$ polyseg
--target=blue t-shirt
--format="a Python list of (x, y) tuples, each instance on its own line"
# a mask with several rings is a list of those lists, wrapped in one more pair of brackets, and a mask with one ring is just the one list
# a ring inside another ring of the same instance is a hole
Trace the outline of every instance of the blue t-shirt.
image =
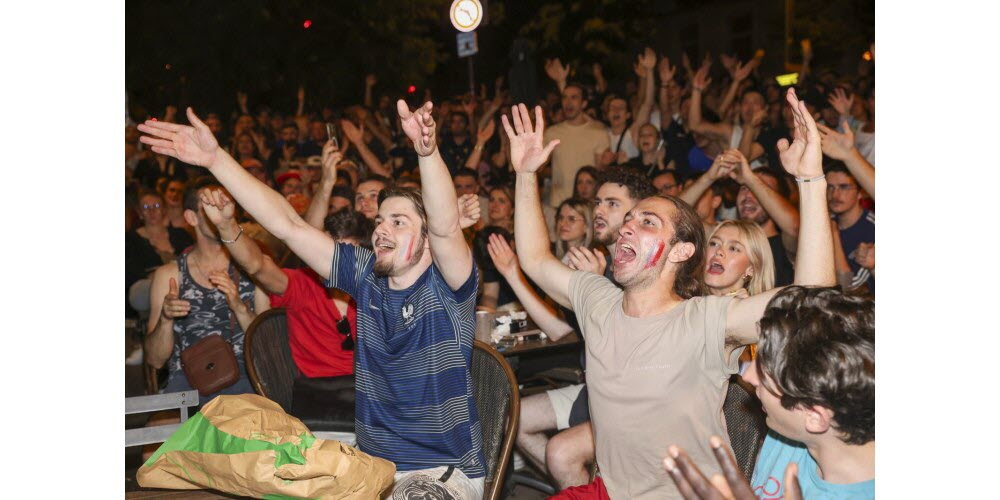
[(868, 289), (874, 294), (875, 290), (875, 276), (866, 268), (862, 268), (853, 258), (860, 242), (875, 243), (875, 216), (872, 212), (865, 210), (857, 222), (848, 228), (840, 230), (840, 237), (843, 249), (853, 274), (851, 289), (867, 285)]
[(355, 347), (356, 407), (355, 411), (357, 444), (362, 451), (394, 462), (400, 472), (440, 466), (455, 466), (472, 479), (485, 476), (481, 428), (473, 397), (470, 368), (475, 326), (474, 310), (479, 277), (475, 264), (466, 282), (456, 291), (452, 291), (434, 264), (405, 290), (390, 290), (387, 277), (374, 275), (375, 255), (369, 250), (342, 243), (335, 246), (330, 279), (326, 284), (350, 294), (357, 303), (357, 342)]
[(790, 440), (770, 430), (765, 440), (758, 456), (751, 483), (754, 493), (759, 500), (780, 499), (785, 497), (783, 481), (785, 469), (790, 462), (796, 462), (798, 466), (798, 479), (804, 499), (875, 499), (875, 479), (851, 484), (835, 484), (824, 481), (818, 474), (818, 466), (802, 443)]

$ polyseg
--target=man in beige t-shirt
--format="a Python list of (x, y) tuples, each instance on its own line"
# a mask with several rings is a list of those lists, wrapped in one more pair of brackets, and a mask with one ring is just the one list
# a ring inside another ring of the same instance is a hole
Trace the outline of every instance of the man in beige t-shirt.
[(609, 148), (610, 144), (606, 126), (601, 122), (591, 119), (584, 111), (587, 106), (584, 90), (580, 85), (570, 83), (562, 90), (562, 108), (566, 120), (545, 131), (545, 141), (559, 140), (562, 146), (551, 154), (552, 182), (548, 205), (552, 207), (558, 207), (562, 201), (572, 196), (576, 174), (580, 167), (598, 164), (601, 153)]
[[(526, 106), (512, 112), (513, 128), (504, 116), (503, 123), (510, 139), (512, 164), (516, 173), (515, 236), (518, 258), (524, 272), (557, 303), (574, 309), (585, 337), (591, 412), (600, 477), (572, 492), (585, 498), (605, 491), (613, 499), (647, 499), (680, 498), (680, 494), (662, 468), (668, 445), (675, 444), (687, 450), (697, 466), (711, 475), (720, 471), (712, 453), (704, 444), (714, 434), (729, 442), (721, 417), (728, 375), (736, 371), (736, 361), (744, 346), (758, 340), (756, 323), (778, 288), (744, 299), (729, 297), (702, 297), (705, 238), (698, 214), (685, 202), (670, 196), (654, 196), (641, 200), (626, 215), (615, 246), (613, 265), (615, 281), (622, 287), (621, 292), (606, 278), (569, 269), (553, 256), (546, 242), (546, 230), (538, 197), (536, 172), (559, 143), (555, 140), (543, 147), (542, 109), (536, 107), (536, 124), (533, 128)], [(785, 169), (800, 181), (801, 226), (795, 284), (829, 286), (834, 285), (833, 244), (826, 203), (826, 183), (823, 177), (819, 133), (804, 104), (790, 90), (788, 100), (796, 113), (795, 143), (778, 143)]]

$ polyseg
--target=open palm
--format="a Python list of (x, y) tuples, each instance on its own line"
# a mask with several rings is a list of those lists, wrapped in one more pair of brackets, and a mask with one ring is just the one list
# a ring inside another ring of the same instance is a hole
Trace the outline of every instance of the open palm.
[(410, 112), (406, 102), (400, 98), (397, 103), (397, 109), (403, 131), (412, 142), (417, 153), (421, 156), (430, 156), (437, 148), (435, 132), (436, 128), (431, 112), (434, 105), (429, 101), (413, 112)]
[(536, 123), (533, 131), (531, 120), (527, 108), (523, 103), (511, 108), (513, 129), (506, 116), (502, 116), (502, 123), (509, 138), (511, 162), (516, 173), (534, 173), (545, 163), (555, 147), (559, 144), (559, 140), (553, 140), (547, 146), (542, 147), (544, 132), (544, 121), (541, 106), (535, 106)]
[(191, 108), (187, 107), (187, 116), (192, 126), (180, 125), (161, 121), (149, 120), (142, 124), (138, 125), (138, 129), (146, 135), (140, 137), (140, 141), (150, 146), (155, 153), (167, 155), (178, 159), (186, 163), (206, 167), (210, 167), (215, 160), (219, 147), (217, 140), (207, 126), (195, 114)]

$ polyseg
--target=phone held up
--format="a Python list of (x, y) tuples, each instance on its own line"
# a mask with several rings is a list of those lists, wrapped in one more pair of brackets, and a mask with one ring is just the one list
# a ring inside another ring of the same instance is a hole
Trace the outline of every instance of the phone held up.
[(327, 122), (326, 127), (328, 137), (334, 144), (335, 148), (339, 150), (339, 143), (336, 129), (334, 124)]

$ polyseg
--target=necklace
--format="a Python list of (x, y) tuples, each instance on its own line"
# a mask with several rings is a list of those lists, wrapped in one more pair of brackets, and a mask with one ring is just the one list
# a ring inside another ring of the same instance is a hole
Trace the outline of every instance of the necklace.
[[(209, 277), (209, 273), (205, 272), (201, 265), (201, 256), (202, 255), (198, 254), (198, 258), (195, 262), (193, 267), (197, 269), (204, 279), (210, 281)], [(227, 271), (228, 269), (228, 261), (226, 264)], [(191, 260), (189, 255), (189, 262)]]

